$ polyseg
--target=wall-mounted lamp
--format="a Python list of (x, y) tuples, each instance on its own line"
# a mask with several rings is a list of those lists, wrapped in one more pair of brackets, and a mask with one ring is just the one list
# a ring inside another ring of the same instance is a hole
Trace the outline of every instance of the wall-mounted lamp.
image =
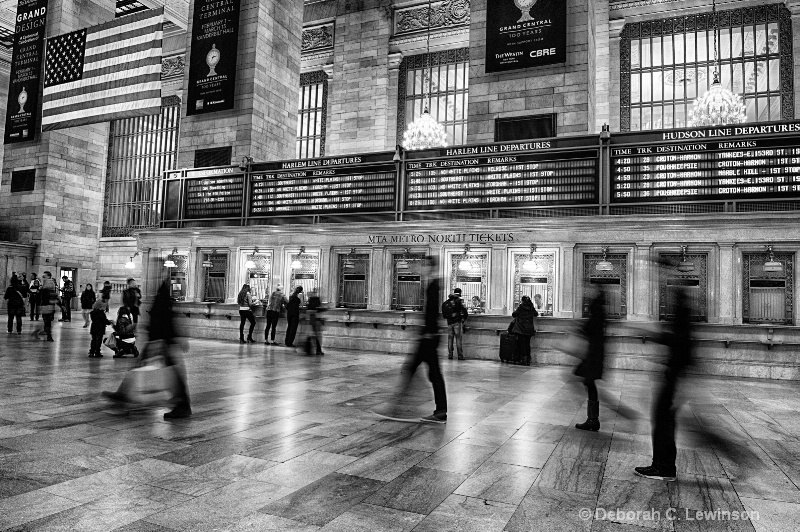
[(531, 271), (537, 268), (537, 263), (533, 259), (534, 254), (536, 251), (536, 245), (531, 243), (530, 250), (530, 256), (528, 260), (523, 264), (523, 269)]
[(348, 270), (356, 269), (355, 268), (355, 264), (352, 259), (352, 256), (356, 254), (354, 253), (356, 252), (355, 248), (351, 248), (351, 249), (343, 265), (343, 269)]
[(767, 245), (766, 248), (768, 255), (768, 261), (765, 262), (763, 269), (765, 273), (773, 273), (782, 274), (784, 270), (783, 269), (783, 265), (781, 262), (775, 261), (774, 257), (774, 253), (772, 245)]
[(173, 258), (178, 252), (177, 248), (173, 248), (172, 253), (168, 256), (163, 265), (164, 267), (169, 268), (174, 268), (177, 266)]
[(401, 146), (397, 143), (395, 152), (393, 156), (393, 162), (398, 163), (401, 161), (402, 157), (402, 150)]
[(685, 246), (681, 246), (681, 253), (682, 257), (677, 267), (678, 271), (684, 273), (689, 273), (695, 271), (695, 267), (694, 263), (690, 262), (687, 257), (688, 246), (683, 245)]
[(206, 254), (206, 257), (202, 264), (202, 267), (207, 269), (212, 268), (214, 267), (213, 262), (210, 260), (212, 256), (216, 253), (216, 249), (213, 249), (210, 254)]
[(239, 165), (240, 170), (242, 171), (246, 171), (250, 168), (249, 167), (253, 162), (253, 157), (249, 156), (243, 156), (241, 161)]
[(607, 272), (613, 270), (613, 264), (607, 260), (607, 256), (609, 248), (607, 246), (602, 248), (603, 257), (601, 261), (597, 262), (595, 266), (595, 270), (599, 272)]
[(259, 253), (259, 251), (257, 247), (254, 248), (254, 253), (250, 255), (244, 266), (247, 269), (252, 269), (256, 268), (256, 265), (253, 259), (255, 255)]
[(290, 265), (291, 269), (296, 270), (302, 269), (303, 265), (300, 259), (301, 255), (305, 252), (305, 248), (304, 247), (300, 247), (299, 253), (297, 254), (295, 259), (292, 261)]
[(468, 243), (464, 249), (464, 258), (460, 261), (458, 265), (458, 269), (462, 271), (468, 271), (472, 269), (472, 263), (467, 259), (470, 252), (470, 247)]
[(409, 270), (409, 264), (407, 260), (407, 257), (409, 253), (409, 248), (404, 248), (404, 252), (401, 256), (400, 260), (396, 264), (396, 270)]
[(130, 258), (130, 260), (125, 264), (125, 268), (128, 269), (135, 269), (136, 266), (133, 260), (135, 257), (139, 256), (139, 252), (137, 250)]

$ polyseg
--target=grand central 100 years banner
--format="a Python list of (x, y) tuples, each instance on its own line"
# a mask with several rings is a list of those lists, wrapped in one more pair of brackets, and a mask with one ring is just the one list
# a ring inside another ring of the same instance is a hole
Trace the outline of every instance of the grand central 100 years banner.
[(19, 0), (18, 4), (10, 73), (9, 91), (7, 103), (4, 142), (9, 143), (21, 142), (33, 140), (36, 135), (43, 49), (45, 35), (47, 8), (47, 0)]
[(237, 63), (240, 5), (240, 0), (195, 0), (194, 7), (190, 61), (187, 114), (193, 115), (231, 109), (234, 107), (234, 95)]
[(487, 9), (486, 40), (486, 73), (498, 72), (566, 62), (566, 33), (567, 25), (566, 0), (499, 0)]

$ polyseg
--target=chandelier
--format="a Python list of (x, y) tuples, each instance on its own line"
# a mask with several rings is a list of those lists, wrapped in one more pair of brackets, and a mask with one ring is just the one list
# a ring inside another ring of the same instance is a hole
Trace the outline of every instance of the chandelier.
[(447, 146), (445, 128), (435, 120), (429, 113), (431, 95), (430, 86), (430, 41), (431, 19), (431, 1), (428, 0), (428, 9), (427, 14), (428, 18), (426, 44), (426, 63), (424, 72), (423, 95), (425, 106), (422, 115), (409, 124), (403, 135), (403, 147), (408, 150), (419, 150)]
[(745, 107), (741, 97), (723, 86), (720, 82), (718, 69), (719, 69), (717, 46), (718, 19), (714, 0), (712, 4), (713, 29), (714, 33), (714, 65), (713, 82), (708, 91), (696, 99), (689, 117), (689, 123), (690, 127), (717, 126), (742, 123), (746, 121)]

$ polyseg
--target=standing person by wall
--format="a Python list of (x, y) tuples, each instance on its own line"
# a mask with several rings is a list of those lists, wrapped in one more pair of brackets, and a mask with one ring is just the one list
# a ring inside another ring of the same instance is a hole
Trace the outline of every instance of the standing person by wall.
[(68, 277), (64, 276), (62, 277), (61, 298), (61, 302), (62, 318), (58, 321), (63, 322), (71, 322), (71, 304), (72, 300), (76, 295), (74, 284)]
[(316, 342), (316, 355), (320, 356), (324, 355), (321, 347), (322, 337), (322, 328), (323, 324), (319, 314), (325, 310), (322, 306), (320, 297), (316, 291), (312, 291), (309, 295), (307, 307), (310, 325), (312, 332), (308, 339), (307, 354), (311, 355), (312, 344)]
[(583, 378), (588, 393), (587, 414), (587, 419), (584, 423), (576, 424), (575, 427), (581, 430), (598, 431), (600, 427), (599, 416), (599, 404), (598, 393), (595, 381), (602, 378), (605, 352), (605, 325), (606, 321), (605, 308), (605, 295), (601, 284), (595, 288), (596, 292), (592, 299), (589, 309), (590, 317), (584, 326), (583, 333), (588, 340), (588, 355), (576, 368), (574, 374), (579, 377)]
[(7, 302), (8, 318), (8, 333), (12, 335), (14, 322), (16, 321), (16, 326), (17, 334), (20, 335), (22, 326), (22, 317), (25, 312), (25, 301), (22, 286), (16, 274), (12, 274), (10, 284), (5, 291), (4, 298)]
[(136, 284), (135, 279), (129, 278), (127, 281), (127, 288), (123, 291), (122, 298), (122, 305), (128, 308), (132, 316), (133, 322), (134, 325), (138, 324), (142, 294), (139, 288)]
[(37, 277), (37, 273), (33, 272), (31, 274), (31, 280), (29, 286), (29, 290), (28, 299), (30, 307), (30, 321), (39, 320), (40, 310), (39, 306), (41, 301), (40, 298), (41, 282)]
[[(240, 343), (242, 344), (255, 342), (252, 335), (256, 323), (256, 319), (252, 309), (253, 301), (253, 297), (251, 294), (249, 284), (244, 284), (241, 289), (237, 297), (237, 304), (239, 305), (240, 323)], [(249, 321), (249, 331), (246, 341), (244, 337), (244, 327), (246, 321)]]
[(517, 354), (515, 359), (527, 365), (530, 365), (531, 357), (530, 342), (535, 333), (535, 328), (534, 319), (538, 314), (531, 299), (527, 295), (523, 295), (519, 307), (511, 314), (515, 319), (512, 332), (518, 336), (517, 345)]
[(442, 314), (447, 323), (448, 329), (448, 359), (453, 359), (454, 351), (454, 342), (458, 356), (458, 360), (464, 360), (463, 347), (463, 335), (464, 325), (468, 317), (468, 312), (463, 303), (461, 298), (462, 290), (456, 287), (453, 292), (442, 305)]
[(84, 329), (90, 326), (90, 314), (97, 299), (92, 284), (88, 283), (85, 288), (80, 297), (82, 313), (84, 320)]
[(285, 340), (285, 345), (288, 347), (294, 347), (294, 343), (300, 319), (300, 306), (301, 304), (300, 295), (303, 291), (302, 286), (297, 286), (293, 291), (286, 306), (287, 310), (287, 328)]
[(267, 308), (267, 322), (265, 330), (265, 344), (279, 345), (275, 340), (277, 325), (283, 308), (287, 306), (287, 300), (281, 285), (277, 285), (276, 289), (272, 293), (269, 300)]

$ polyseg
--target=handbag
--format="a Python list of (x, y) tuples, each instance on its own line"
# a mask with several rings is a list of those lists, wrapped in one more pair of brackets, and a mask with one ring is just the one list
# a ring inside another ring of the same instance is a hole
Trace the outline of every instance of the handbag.
[(515, 326), (516, 322), (516, 318), (512, 319), (507, 329), (507, 331), (509, 334), (513, 334), (513, 330)]
[(126, 375), (123, 384), (127, 395), (133, 403), (144, 404), (160, 404), (168, 401), (175, 396), (177, 389), (177, 377), (175, 367), (165, 365), (165, 360), (163, 356), (148, 357), (142, 365), (129, 371)]
[(116, 339), (114, 334), (110, 334), (103, 342), (104, 345), (112, 350), (116, 351), (117, 343), (116, 344)]

